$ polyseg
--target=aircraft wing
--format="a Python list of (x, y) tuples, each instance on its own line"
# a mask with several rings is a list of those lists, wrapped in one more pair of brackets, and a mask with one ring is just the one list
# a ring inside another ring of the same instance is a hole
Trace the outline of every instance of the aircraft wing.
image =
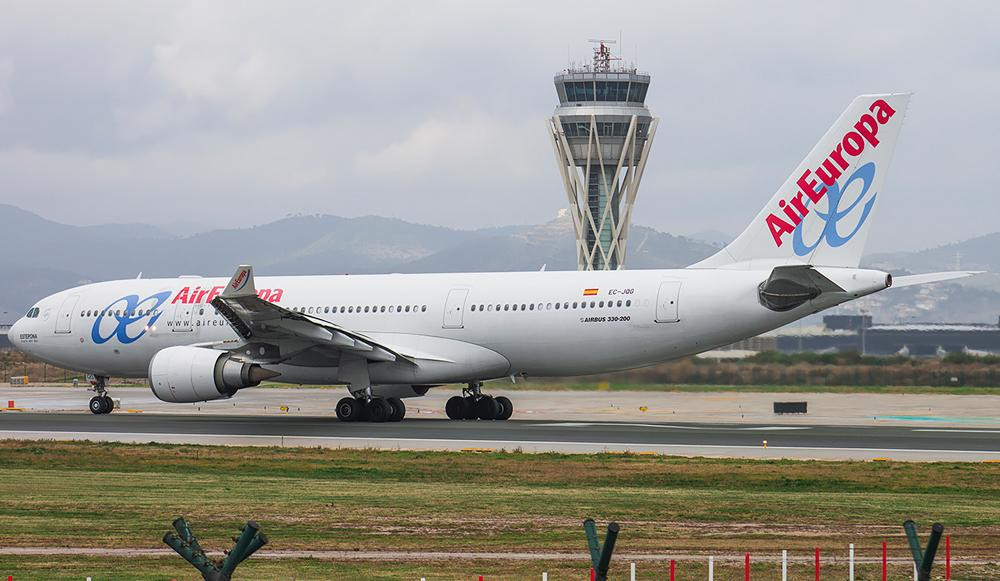
[(240, 265), (222, 293), (211, 301), (212, 306), (223, 316), (242, 340), (242, 344), (222, 343), (213, 346), (238, 353), (241, 359), (252, 363), (271, 364), (285, 362), (321, 366), (335, 364), (344, 355), (356, 356), (369, 362), (387, 362), (398, 361), (415, 364), (412, 358), (366, 336), (313, 316), (290, 310), (260, 298), (255, 288), (252, 266)]
[(984, 273), (984, 271), (948, 271), (944, 272), (931, 273), (893, 277), (892, 286), (897, 288), (915, 285), (932, 283), (958, 279)]

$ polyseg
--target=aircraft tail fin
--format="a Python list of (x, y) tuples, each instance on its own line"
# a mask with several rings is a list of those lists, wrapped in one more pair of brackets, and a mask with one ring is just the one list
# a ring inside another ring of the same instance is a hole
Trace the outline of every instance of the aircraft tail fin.
[(692, 266), (696, 268), (762, 268), (788, 264), (809, 264), (827, 266), (858, 267), (864, 247), (874, 211), (881, 202), (883, 185), (911, 94), (878, 94), (858, 96), (819, 141), (742, 234), (716, 254)]

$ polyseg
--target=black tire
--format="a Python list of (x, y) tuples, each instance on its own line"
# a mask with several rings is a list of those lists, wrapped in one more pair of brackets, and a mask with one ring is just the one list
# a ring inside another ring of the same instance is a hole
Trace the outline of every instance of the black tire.
[(513, 406), (511, 400), (504, 396), (499, 396), (494, 398), (501, 409), (496, 418), (498, 420), (508, 420), (511, 416), (513, 412)]
[(110, 414), (114, 409), (114, 401), (108, 396), (103, 396), (104, 404), (104, 410), (102, 413), (106, 414)]
[(502, 410), (499, 405), (493, 397), (488, 395), (486, 395), (479, 398), (476, 402), (476, 413), (478, 418), (482, 420), (495, 420)]
[(393, 412), (392, 406), (383, 398), (373, 398), (368, 403), (367, 408), (369, 421), (380, 423), (389, 420)]
[(96, 396), (92, 397), (89, 403), (89, 408), (92, 414), (99, 415), (106, 413), (103, 411), (105, 405), (102, 397)]
[(387, 403), (389, 403), (392, 409), (392, 413), (388, 421), (397, 422), (401, 421), (405, 417), (406, 409), (404, 402), (400, 399), (395, 397), (386, 398)]
[(464, 399), (460, 396), (452, 396), (447, 402), (445, 408), (446, 414), (450, 420), (459, 420), (464, 419)]
[(360, 401), (353, 397), (345, 397), (340, 400), (336, 407), (336, 413), (339, 420), (345, 422), (361, 421), (363, 414), (363, 402)]
[(475, 396), (468, 396), (463, 399), (463, 419), (470, 420), (474, 420), (478, 418), (477, 403)]

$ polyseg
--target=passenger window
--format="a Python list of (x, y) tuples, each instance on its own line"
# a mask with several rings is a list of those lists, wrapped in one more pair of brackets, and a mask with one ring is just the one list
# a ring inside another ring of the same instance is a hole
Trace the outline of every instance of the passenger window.
[(545, 310), (547, 311), (551, 311), (552, 309), (552, 303), (545, 303)]
[(600, 300), (599, 306), (603, 308), (605, 303), (604, 303), (603, 299), (601, 302)]
[(521, 306), (521, 310), (523, 311), (526, 310), (526, 304), (522, 304)]
[(626, 307), (630, 307), (631, 305), (631, 301), (630, 299), (625, 301), (625, 305)]
[(489, 305), (488, 306), (488, 311), (492, 312), (493, 310), (493, 305), (491, 304)]
[(621, 307), (623, 303), (622, 300), (618, 300), (617, 303), (617, 307)]
[(558, 310), (560, 309), (560, 303), (555, 303), (555, 309)]
[(423, 305), (421, 309), (421, 311), (425, 311), (427, 310), (427, 306), (425, 305)]
[(408, 304), (405, 308), (405, 312), (410, 312), (410, 307)]
[(577, 308), (578, 304), (577, 302), (573, 302), (572, 304), (572, 308), (575, 309)]
[(476, 306), (474, 303), (471, 307), (470, 311), (473, 312), (477, 311), (476, 310)]
[(534, 311), (534, 304), (530, 304), (532, 305), (529, 305), (529, 310)]
[(569, 302), (564, 302), (563, 304), (563, 308), (565, 309), (569, 309)]
[(504, 307), (504, 311), (508, 311), (509, 309), (509, 304), (505, 304)]
[(386, 308), (385, 306), (381, 306), (380, 308), (380, 312), (384, 313), (386, 312)]

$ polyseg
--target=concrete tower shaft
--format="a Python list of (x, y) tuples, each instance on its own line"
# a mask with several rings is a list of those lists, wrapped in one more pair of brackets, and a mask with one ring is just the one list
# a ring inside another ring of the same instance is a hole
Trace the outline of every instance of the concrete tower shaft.
[(623, 268), (631, 213), (658, 121), (645, 106), (644, 101), (650, 81), (649, 75), (638, 73), (636, 69), (617, 66), (606, 43), (602, 42), (595, 50), (593, 64), (578, 68), (571, 68), (553, 78), (560, 102), (548, 124), (575, 229), (579, 270), (613, 270)]

